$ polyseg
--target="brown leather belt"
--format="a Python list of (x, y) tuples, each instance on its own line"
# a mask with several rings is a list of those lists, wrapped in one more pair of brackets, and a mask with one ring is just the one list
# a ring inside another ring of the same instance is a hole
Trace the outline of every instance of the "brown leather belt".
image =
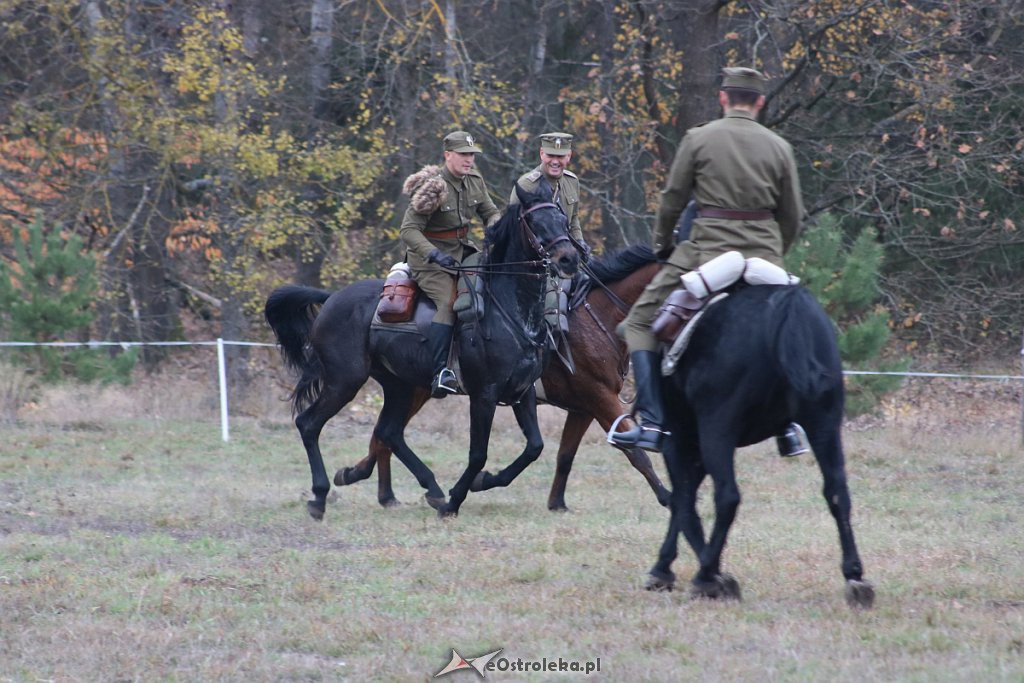
[(773, 219), (774, 215), (772, 211), (764, 209), (756, 210), (751, 210), (729, 209), (713, 207), (701, 207), (698, 211), (697, 218), (715, 218), (752, 221)]
[(430, 230), (423, 231), (426, 237), (431, 238), (440, 239), (453, 238), (463, 239), (468, 235), (469, 227), (461, 227), (447, 230), (436, 231)]

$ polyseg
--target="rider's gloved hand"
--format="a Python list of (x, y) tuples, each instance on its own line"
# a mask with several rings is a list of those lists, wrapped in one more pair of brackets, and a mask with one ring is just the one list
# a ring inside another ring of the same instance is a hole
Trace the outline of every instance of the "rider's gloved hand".
[(428, 261), (438, 264), (443, 268), (453, 270), (459, 267), (459, 263), (455, 258), (448, 254), (442, 252), (435, 247), (428, 256)]

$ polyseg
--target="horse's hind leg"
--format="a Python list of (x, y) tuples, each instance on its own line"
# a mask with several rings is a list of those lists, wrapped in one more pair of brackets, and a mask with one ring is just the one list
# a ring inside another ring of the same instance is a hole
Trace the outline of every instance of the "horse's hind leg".
[(566, 417), (558, 449), (555, 474), (547, 503), (548, 509), (554, 511), (568, 511), (564, 498), (568, 478), (571, 471), (575, 455), (584, 436), (593, 418), (586, 414), (575, 412), (569, 412)]
[(413, 389), (396, 381), (383, 381), (382, 385), (384, 392), (384, 404), (374, 431), (374, 437), (387, 447), (391, 449), (399, 459), (410, 471), (422, 487), (426, 490), (425, 498), (432, 507), (437, 508), (444, 502), (444, 493), (437, 484), (434, 474), (415, 454), (404, 440), (404, 428), (411, 416), (410, 407), (415, 399)]
[(836, 522), (842, 553), (842, 572), (846, 581), (846, 600), (852, 608), (871, 608), (874, 600), (874, 590), (871, 584), (863, 579), (863, 567), (858, 554), (851, 522), (851, 502), (848, 487), (840, 435), (838, 426), (821, 429), (810, 428), (808, 432), (810, 442), (823, 476), (823, 493), (830, 512)]
[(699, 458), (699, 451), (696, 443), (683, 440), (682, 432), (673, 428), (673, 437), (666, 442), (663, 454), (672, 485), (670, 504), (671, 517), (668, 530), (660, 550), (658, 560), (652, 569), (646, 586), (647, 590), (671, 590), (676, 578), (670, 567), (678, 556), (678, 536), (681, 531), (698, 558), (704, 549), (705, 541), (702, 524), (696, 509), (697, 492), (705, 476), (705, 472)]
[(487, 490), (496, 487), (506, 487), (513, 481), (531, 464), (540, 456), (543, 448), (543, 440), (539, 427), (539, 423), (536, 410), (536, 396), (532, 387), (526, 395), (512, 407), (519, 425), (527, 441), (524, 451), (509, 465), (493, 475), (488, 472), (482, 471), (475, 477), (470, 490), (475, 491)]
[(734, 471), (734, 455), (736, 445), (734, 439), (707, 431), (701, 431), (700, 449), (703, 466), (713, 480), (714, 488), (715, 521), (708, 541), (699, 553), (700, 569), (692, 581), (694, 593), (703, 597), (740, 599), (739, 583), (731, 576), (720, 571), (720, 563), (729, 530), (735, 518), (741, 498)]
[(312, 491), (315, 499), (307, 502), (307, 510), (314, 519), (322, 520), (326, 509), (326, 498), (330, 486), (319, 445), (319, 437), (326, 422), (340, 411), (342, 407), (352, 400), (362, 383), (353, 383), (347, 386), (330, 383), (325, 383), (323, 390), (313, 403), (299, 414), (295, 421), (307, 454), (312, 476)]
[[(368, 478), (372, 473), (376, 464), (378, 473), (378, 502), (384, 507), (396, 507), (399, 503), (392, 490), (390, 460), (392, 453), (391, 449), (373, 434), (371, 438), (368, 450), (368, 455), (353, 466), (344, 467), (336, 471), (334, 479), (335, 485), (341, 486), (353, 484)], [(428, 390), (418, 389), (414, 393), (406, 421), (406, 425), (430, 398)]]

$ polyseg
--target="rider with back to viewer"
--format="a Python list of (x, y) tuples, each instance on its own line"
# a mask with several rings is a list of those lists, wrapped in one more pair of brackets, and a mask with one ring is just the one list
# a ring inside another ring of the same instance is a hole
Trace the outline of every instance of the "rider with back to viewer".
[[(724, 69), (718, 100), (724, 112), (722, 118), (688, 130), (678, 148), (657, 210), (655, 251), (664, 264), (617, 329), (629, 348), (636, 383), (635, 426), (626, 432), (610, 432), (607, 439), (615, 445), (659, 451), (665, 434), (661, 395), (659, 343), (650, 328), (664, 299), (680, 285), (680, 276), (729, 251), (739, 251), (745, 258), (760, 257), (778, 266), (795, 239), (805, 215), (792, 148), (787, 141), (755, 120), (765, 103), (766, 77), (752, 68), (732, 67)], [(688, 239), (676, 245), (673, 236), (676, 224), (692, 195), (699, 208)], [(778, 439), (780, 454), (787, 456), (806, 452), (799, 425), (791, 424)]]
[(467, 237), (473, 217), (478, 216), (487, 227), (499, 219), (500, 213), (490, 197), (484, 180), (475, 167), (475, 155), (481, 151), (471, 134), (456, 130), (443, 138), (444, 165), (428, 166), (406, 179), (403, 191), (410, 196), (410, 204), (403, 218), (400, 235), (407, 248), (406, 257), (413, 277), (421, 289), (434, 303), (437, 309), (431, 324), (428, 336), (433, 362), (432, 398), (442, 398), (457, 391), (455, 375), (447, 366), (454, 321), (452, 306), (456, 290), (456, 278), (452, 272), (466, 256), (478, 250)]

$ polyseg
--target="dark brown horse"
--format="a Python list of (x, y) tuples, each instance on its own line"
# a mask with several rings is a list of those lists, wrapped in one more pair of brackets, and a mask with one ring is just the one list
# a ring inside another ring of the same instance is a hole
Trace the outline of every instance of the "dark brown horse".
[[(571, 310), (568, 339), (575, 366), (575, 374), (571, 374), (562, 363), (555, 361), (548, 364), (542, 376), (546, 402), (567, 411), (557, 457), (556, 472), (548, 500), (549, 510), (566, 510), (565, 490), (576, 452), (590, 424), (596, 419), (605, 432), (623, 410), (618, 398), (628, 369), (628, 358), (625, 346), (615, 334), (615, 328), (659, 268), (654, 255), (647, 246), (634, 246), (605, 259), (595, 260), (589, 267), (593, 279), (604, 284), (608, 291), (593, 283), (585, 299)], [(392, 489), (390, 467), (391, 450), (375, 436), (370, 441), (368, 455), (354, 466), (338, 469), (333, 482), (340, 486), (365, 480), (378, 465), (378, 502), (387, 508), (399, 504)], [(671, 495), (657, 476), (645, 451), (634, 449), (624, 452), (631, 464), (645, 477), (661, 504), (667, 506)], [(475, 491), (508, 484), (500, 475), (482, 472), (474, 486)], [(415, 396), (406, 420), (410, 420), (429, 399), (429, 391), (422, 390)]]

